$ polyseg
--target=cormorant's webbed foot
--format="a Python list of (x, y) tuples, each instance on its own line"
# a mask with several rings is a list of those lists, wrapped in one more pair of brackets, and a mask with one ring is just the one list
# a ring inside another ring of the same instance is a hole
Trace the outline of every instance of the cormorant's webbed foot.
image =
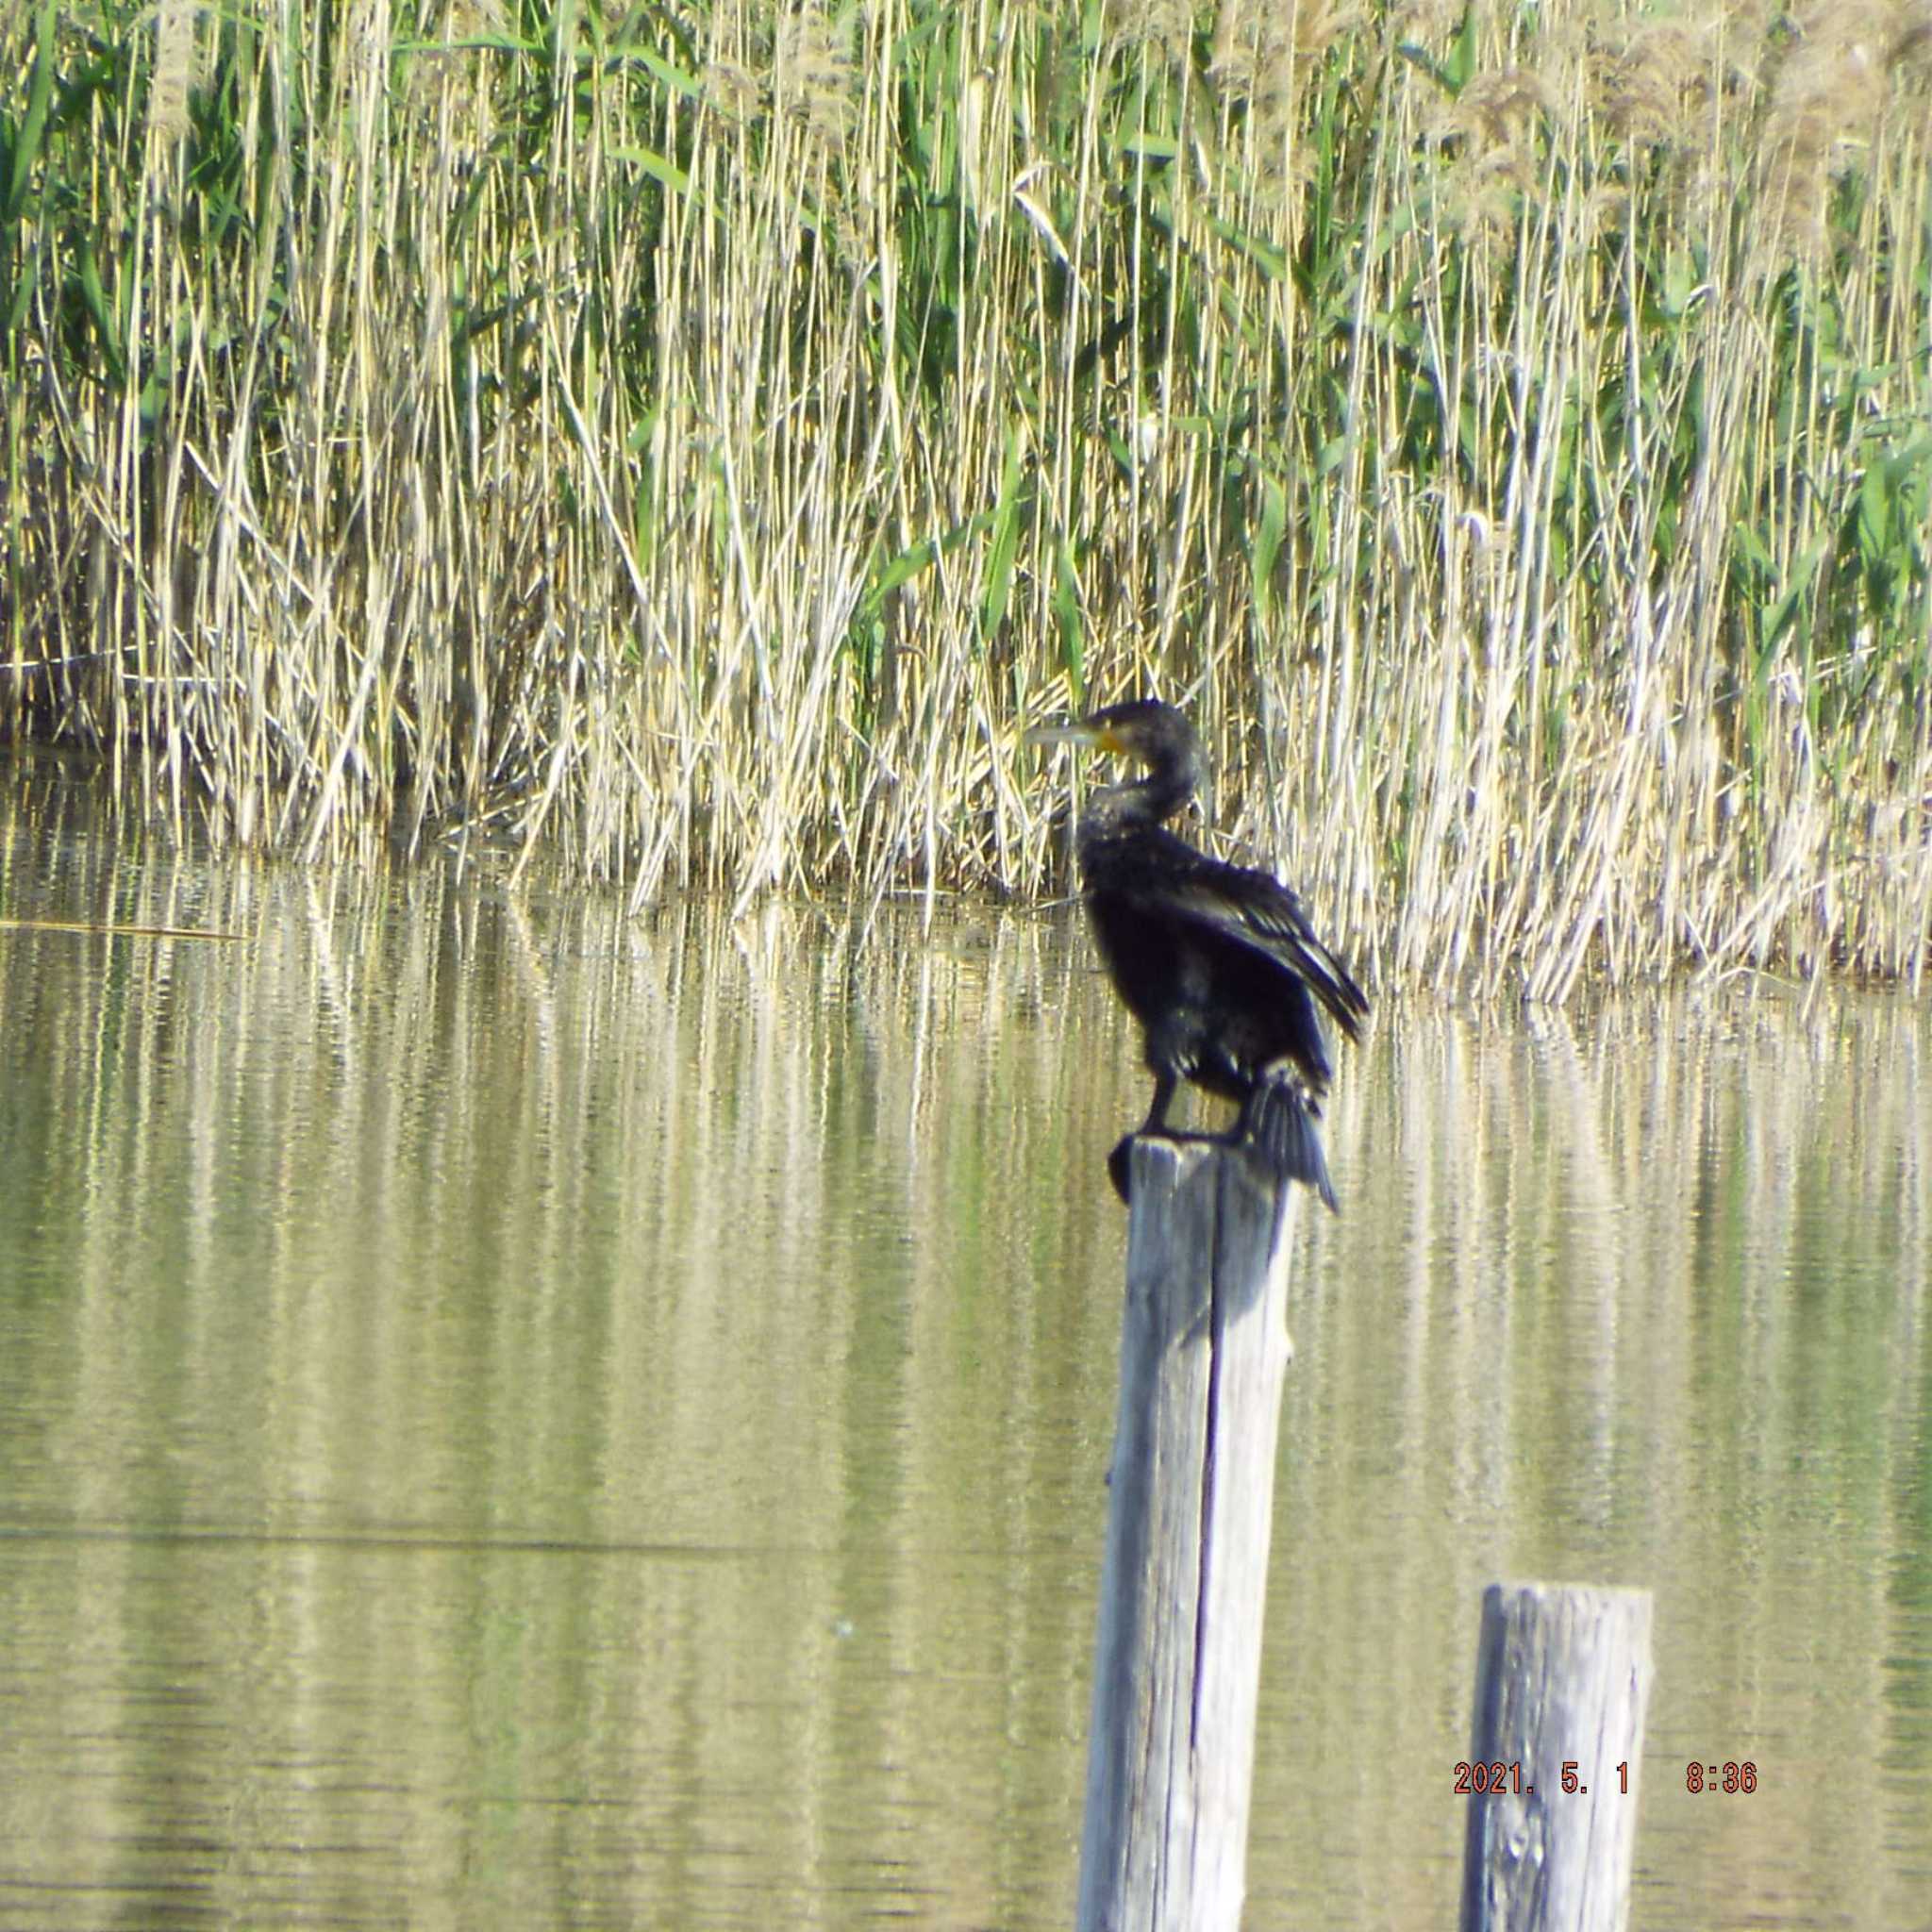
[(1312, 1124), (1305, 1119), (1299, 1124), (1311, 1129), (1305, 1139), (1294, 1141), (1290, 1151), (1271, 1142), (1269, 1137), (1253, 1137), (1238, 1128), (1224, 1134), (1193, 1133), (1141, 1129), (1124, 1134), (1108, 1154), (1107, 1165), (1113, 1189), (1124, 1205), (1131, 1204), (1132, 1148), (1138, 1140), (1153, 1132), (1153, 1137), (1174, 1142), (1196, 1141), (1228, 1146), (1258, 1157), (1264, 1170), (1282, 1178), (1304, 1181), (1313, 1188), (1329, 1210), (1339, 1212), (1339, 1206)]

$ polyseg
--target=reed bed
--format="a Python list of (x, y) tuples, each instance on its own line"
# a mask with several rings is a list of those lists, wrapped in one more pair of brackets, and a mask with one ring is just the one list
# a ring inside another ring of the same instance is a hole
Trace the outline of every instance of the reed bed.
[(155, 817), (303, 856), (483, 836), (655, 898), (676, 889), (1038, 891), (1058, 864), (1066, 771), (1017, 747), (1024, 724), (1141, 690), (1187, 701), (1211, 741), (1227, 849), (1278, 861), (1372, 974), (1560, 1000), (1582, 979), (1757, 965), (1923, 976), (1932, 922), (1932, 4), (1922, 0), (1618, 8), (1243, 4), (522, 7), (484, 1), (71, 7), (0, 0), (0, 275), (7, 536), (0, 600), (0, 734), (94, 743)]

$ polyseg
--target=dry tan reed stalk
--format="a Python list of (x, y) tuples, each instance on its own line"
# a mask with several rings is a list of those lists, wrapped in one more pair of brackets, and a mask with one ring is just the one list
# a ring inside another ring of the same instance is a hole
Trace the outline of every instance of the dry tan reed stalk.
[(151, 142), (162, 145), (178, 140), (190, 128), (189, 93), (201, 76), (197, 28), (201, 10), (198, 0), (161, 0), (155, 16), (155, 59), (148, 102), (148, 126)]

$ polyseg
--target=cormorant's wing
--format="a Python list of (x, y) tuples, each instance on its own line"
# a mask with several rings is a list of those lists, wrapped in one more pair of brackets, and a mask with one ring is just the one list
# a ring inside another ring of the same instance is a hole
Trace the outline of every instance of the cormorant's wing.
[(1302, 980), (1351, 1039), (1356, 1038), (1369, 1004), (1344, 966), (1316, 935), (1297, 896), (1271, 874), (1212, 858), (1170, 834), (1169, 864), (1161, 878), (1161, 899), (1173, 913), (1260, 954)]

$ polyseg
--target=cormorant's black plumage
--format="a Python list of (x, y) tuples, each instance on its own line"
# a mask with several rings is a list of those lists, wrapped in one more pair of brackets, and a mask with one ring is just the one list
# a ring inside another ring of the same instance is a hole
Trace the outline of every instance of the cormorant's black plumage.
[[(1255, 1147), (1276, 1173), (1313, 1185), (1332, 1210), (1336, 1205), (1316, 1123), (1333, 1072), (1318, 1006), (1353, 1040), (1368, 1003), (1346, 969), (1317, 937), (1296, 895), (1269, 874), (1218, 860), (1192, 848), (1163, 824), (1185, 805), (1205, 777), (1205, 760), (1192, 727), (1179, 711), (1155, 701), (1137, 701), (1098, 710), (1075, 725), (1038, 731), (1036, 740), (1075, 741), (1135, 758), (1147, 768), (1144, 776), (1097, 791), (1077, 822), (1075, 844), (1087, 908), (1104, 962), (1125, 1005), (1141, 1023), (1156, 1091), (1141, 1133), (1167, 1134), (1166, 1108), (1182, 1077), (1241, 1107), (1234, 1137)], [(1130, 1135), (1115, 1150), (1108, 1166), (1124, 1198)]]

